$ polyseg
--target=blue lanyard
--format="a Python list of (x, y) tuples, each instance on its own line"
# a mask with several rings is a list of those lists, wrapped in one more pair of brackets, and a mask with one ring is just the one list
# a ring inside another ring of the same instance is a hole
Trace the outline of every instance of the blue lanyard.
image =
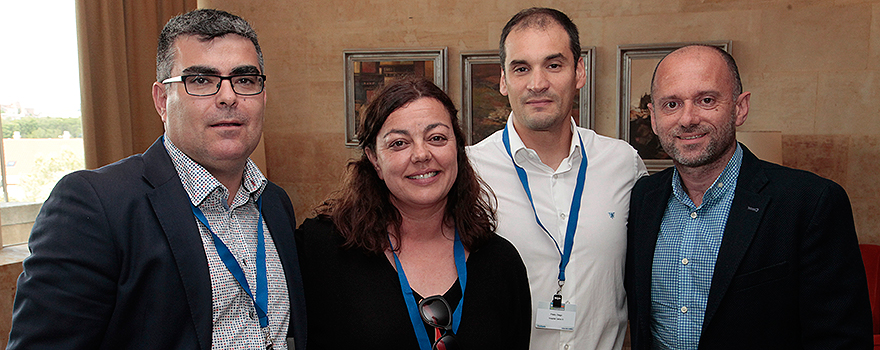
[(558, 243), (540, 221), (537, 213), (529, 186), (526, 172), (523, 168), (517, 165), (513, 158), (511, 150), (508, 132), (509, 125), (504, 127), (502, 139), (506, 150), (515, 168), (521, 183), (530, 201), (537, 224), (542, 228), (553, 241), (561, 256), (558, 279), (561, 285), (565, 280), (565, 268), (569, 262), (580, 209), (585, 180), (587, 165), (587, 159), (583, 143), (579, 133), (575, 130), (574, 134), (578, 136), (582, 158), (580, 165), (575, 189), (568, 218), (568, 222), (563, 249), (560, 249)]
[(254, 303), (255, 308), (259, 318), (261, 328), (268, 328), (268, 317), (267, 313), (268, 305), (268, 281), (267, 274), (265, 245), (263, 231), (261, 198), (258, 198), (257, 203), (258, 208), (257, 235), (258, 233), (256, 264), (256, 279), (257, 289), (255, 298), (250, 289), (242, 268), (234, 257), (229, 249), (215, 233), (211, 229), (207, 219), (201, 210), (190, 203), (194, 214), (203, 225), (208, 229), (212, 236), (218, 254), (227, 268)]
[[(431, 350), (431, 343), (425, 330), (412, 289), (409, 284), (399, 259), (392, 246), (392, 251), (399, 280), (410, 318), (421, 350)], [(452, 315), (452, 327), (453, 333), (457, 334), (461, 318), (462, 308), (467, 278), (467, 272), (464, 248), (460, 240), (457, 228), (456, 227), (454, 242), (454, 258), (461, 290), (462, 294), (461, 298)]]

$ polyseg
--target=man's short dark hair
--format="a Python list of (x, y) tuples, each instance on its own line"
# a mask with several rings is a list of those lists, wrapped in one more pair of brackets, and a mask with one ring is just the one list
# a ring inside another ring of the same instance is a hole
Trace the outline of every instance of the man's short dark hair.
[(172, 47), (177, 37), (185, 35), (197, 36), (201, 41), (208, 41), (229, 34), (236, 34), (248, 39), (253, 43), (259, 59), (260, 71), (264, 73), (263, 66), (263, 56), (257, 38), (257, 34), (249, 24), (242, 18), (224, 11), (211, 9), (199, 9), (175, 17), (169, 20), (163, 29), (159, 37), (157, 52), (157, 81), (161, 82), (170, 77), (174, 59), (174, 51)]
[(567, 15), (555, 9), (533, 7), (519, 12), (510, 19), (502, 30), (499, 46), (500, 63), (504, 69), (506, 59), (505, 42), (508, 36), (514, 29), (527, 28), (532, 28), (545, 29), (554, 22), (562, 26), (569, 36), (569, 44), (575, 63), (580, 57), (580, 53), (581, 49), (577, 27)]
[(660, 64), (671, 54), (680, 50), (690, 47), (705, 47), (710, 48), (720, 55), (725, 62), (733, 83), (732, 89), (733, 93), (733, 99), (735, 100), (743, 91), (741, 78), (735, 60), (731, 54), (717, 46), (701, 44), (695, 44), (682, 47), (671, 52), (662, 58), (655, 68), (652, 76), (651, 85), (651, 90), (652, 102), (653, 104), (656, 74)]

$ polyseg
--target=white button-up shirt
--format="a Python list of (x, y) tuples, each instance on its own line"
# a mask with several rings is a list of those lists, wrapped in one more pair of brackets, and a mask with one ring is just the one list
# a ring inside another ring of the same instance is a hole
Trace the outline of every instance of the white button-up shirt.
[[(576, 127), (572, 119), (571, 130), (579, 133), (583, 141), (588, 163), (577, 228), (570, 261), (566, 269), (566, 281), (561, 293), (565, 302), (577, 305), (574, 332), (532, 328), (530, 349), (621, 349), (625, 335), (627, 318), (626, 296), (623, 284), (626, 241), (626, 227), (631, 189), (637, 179), (647, 173), (645, 166), (635, 150), (624, 141), (597, 135), (593, 130)], [(550, 302), (558, 287), (557, 282), (561, 257), (555, 243), (538, 225), (535, 218), (535, 210), (544, 226), (563, 249), (568, 217), (582, 156), (577, 135), (573, 135), (569, 155), (555, 170), (541, 162), (536, 152), (525, 147), (508, 117), (511, 151), (517, 164), (526, 171), (535, 206), (533, 210), (502, 141), (502, 131), (498, 131), (478, 144), (468, 148), (470, 159), (477, 171), (493, 190), (497, 198), (498, 233), (516, 246), (527, 268), (532, 297), (533, 323), (538, 302)]]

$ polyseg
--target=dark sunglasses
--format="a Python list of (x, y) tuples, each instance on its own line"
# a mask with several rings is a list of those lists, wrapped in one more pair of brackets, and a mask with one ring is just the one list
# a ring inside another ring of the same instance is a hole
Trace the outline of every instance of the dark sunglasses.
[[(456, 338), (452, 330), (452, 311), (447, 301), (440, 294), (423, 299), (418, 303), (420, 314), (424, 322), (435, 328), (435, 339), (437, 339), (432, 346), (432, 350), (453, 350), (458, 349)], [(445, 331), (442, 334), (441, 329)]]

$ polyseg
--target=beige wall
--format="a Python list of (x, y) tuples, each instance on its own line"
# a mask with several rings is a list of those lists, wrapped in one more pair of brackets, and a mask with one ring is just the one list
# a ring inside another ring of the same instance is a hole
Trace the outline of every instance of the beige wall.
[(535, 2), (511, 0), (390, 1), (386, 0), (356, 1), (345, 0), (252, 2), (239, 0), (201, 0), (198, 6), (225, 9), (247, 18), (258, 31), (266, 60), (269, 101), (265, 138), (269, 178), (289, 191), (300, 221), (310, 215), (310, 210), (335, 188), (347, 159), (355, 153), (344, 145), (343, 49), (365, 48), (449, 47), (449, 92), (457, 103), (461, 100), (460, 51), (495, 49), (502, 25), (520, 9), (536, 5), (554, 7), (566, 12), (580, 28), (582, 46), (596, 46), (596, 130), (602, 134), (617, 137), (617, 45), (708, 40), (733, 40), (732, 52), (738, 60), (746, 90), (753, 92), (751, 115), (742, 130), (782, 130), (785, 165), (814, 171), (845, 186), (852, 200), (861, 242), (880, 244), (880, 185), (877, 174), (880, 169), (880, 15), (880, 1), (673, 0), (643, 1), (568, 0)]

